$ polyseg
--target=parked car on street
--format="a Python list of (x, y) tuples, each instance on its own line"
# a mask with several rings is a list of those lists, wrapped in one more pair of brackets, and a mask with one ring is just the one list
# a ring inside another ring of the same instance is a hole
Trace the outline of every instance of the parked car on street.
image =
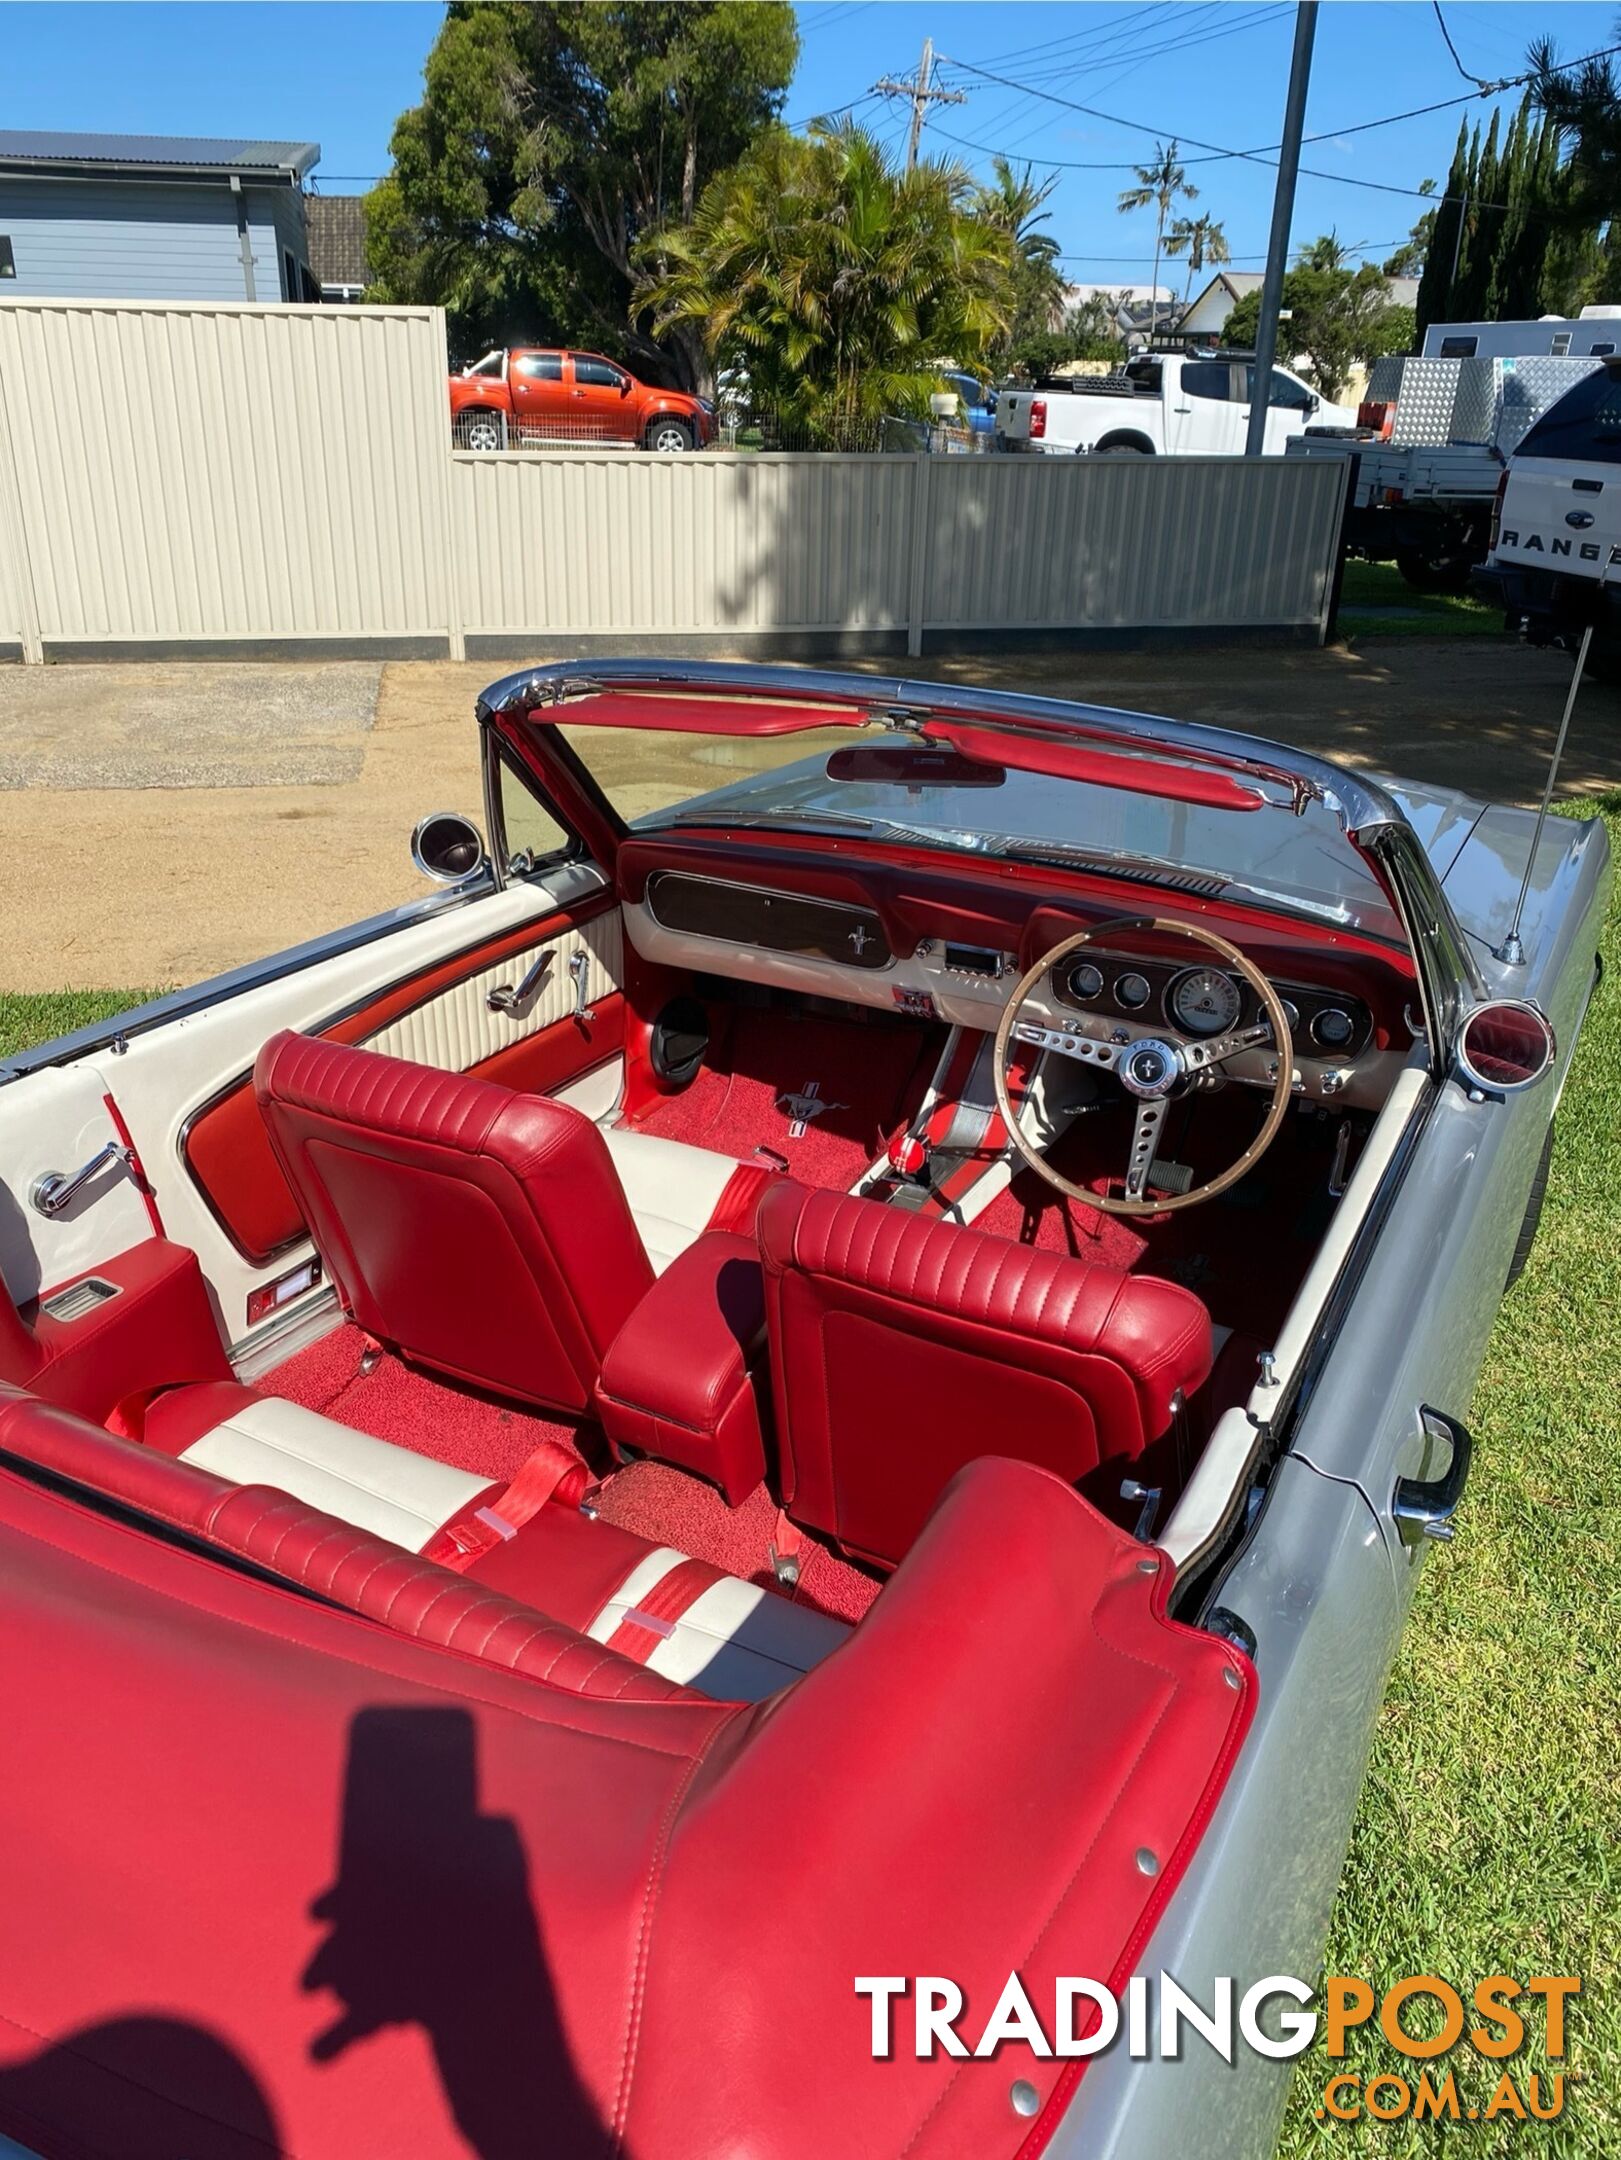
[(974, 435), (994, 435), (997, 391), (978, 377), (961, 371), (947, 370), (942, 378), (948, 389), (956, 394), (960, 401), (962, 422)]
[[(1611, 868), (1605, 828), (1345, 769), (1276, 742), (1144, 714), (894, 676), (605, 657), (530, 665), (485, 689), (467, 733), (487, 826), (440, 811), (412, 839), (436, 894), (9, 1058), (0, 1073), (0, 1867), (7, 1921), (0, 2132), (34, 2153), (352, 2156), (595, 2155), (1258, 2160), (1272, 2151), (1291, 2069), (1272, 2011), (1309, 2001), (1386, 1676), (1432, 1542), (1469, 1535), (1467, 1411), (1493, 1321), (1537, 1230), (1560, 1091), (1594, 991)], [(1234, 2001), (1272, 2041), (1236, 2045)]]
[(619, 364), (600, 355), (567, 349), (497, 349), (449, 379), (449, 390), (455, 442), (467, 450), (499, 450), (516, 440), (629, 442), (651, 451), (679, 453), (707, 446), (714, 433), (713, 411), (703, 398), (642, 383)]
[[(1000, 392), (994, 420), (999, 449), (1018, 453), (1126, 455), (1139, 454), (1242, 455), (1245, 449), (1254, 370), (1252, 354), (1218, 352), (1189, 356), (1163, 352), (1139, 355), (1108, 377), (1047, 378), (1030, 387)], [(1264, 449), (1274, 455), (1309, 423), (1355, 425), (1355, 412), (1324, 401), (1311, 387), (1284, 367), (1272, 368)]]
[(1621, 680), (1621, 611), (1614, 581), (1621, 545), (1621, 362), (1607, 359), (1572, 388), (1530, 429), (1505, 467), (1500, 484), (1490, 554), (1474, 582), (1478, 593), (1504, 608), (1508, 624), (1534, 645), (1575, 645), (1589, 622), (1595, 627), (1587, 665), (1600, 680)]

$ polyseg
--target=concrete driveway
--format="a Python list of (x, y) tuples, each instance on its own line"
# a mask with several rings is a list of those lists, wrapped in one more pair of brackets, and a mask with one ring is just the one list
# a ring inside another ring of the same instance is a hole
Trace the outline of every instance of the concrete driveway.
[[(428, 809), (480, 810), (472, 701), (498, 670), (485, 662), (320, 665), (125, 665), (0, 669), (0, 989), (145, 988), (196, 980), (415, 896), (425, 889), (407, 856), (409, 830)], [(1493, 640), (1385, 638), (1350, 649), (933, 658), (912, 672), (1172, 714), (1275, 737), (1347, 764), (1441, 782), (1509, 802), (1535, 800), (1557, 725), (1569, 661)], [(1579, 699), (1561, 792), (1621, 790), (1621, 694), (1590, 684)]]

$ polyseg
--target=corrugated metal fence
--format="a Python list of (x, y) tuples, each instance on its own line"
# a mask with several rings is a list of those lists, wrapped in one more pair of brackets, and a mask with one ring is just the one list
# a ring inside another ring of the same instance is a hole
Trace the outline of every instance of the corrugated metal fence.
[(0, 301), (0, 647), (32, 658), (305, 650), (493, 655), (648, 644), (920, 645), (964, 632), (1284, 631), (1319, 637), (1327, 620), (1345, 461), (986, 458), (713, 454), (664, 458), (609, 449), (466, 454), (450, 447), (443, 319), (436, 311)]
[(0, 306), (1, 461), (12, 473), (35, 622), (0, 621), (47, 654), (99, 654), (135, 647), (266, 646), (306, 642), (443, 652), (448, 631), (444, 331), (439, 311), (233, 305), (11, 301)]

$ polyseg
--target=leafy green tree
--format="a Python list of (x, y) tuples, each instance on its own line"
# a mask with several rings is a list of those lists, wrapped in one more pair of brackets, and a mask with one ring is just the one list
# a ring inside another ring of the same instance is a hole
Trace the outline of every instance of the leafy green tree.
[(1209, 266), (1219, 267), (1230, 262), (1230, 254), (1223, 225), (1206, 214), (1194, 219), (1180, 218), (1172, 225), (1165, 238), (1164, 251), (1168, 256), (1177, 257), (1186, 253), (1188, 262), (1183, 300), (1184, 310), (1189, 300), (1193, 278)]
[(1150, 165), (1134, 168), (1138, 185), (1120, 192), (1117, 205), (1120, 214), (1128, 214), (1153, 206), (1156, 211), (1156, 229), (1151, 292), (1157, 296), (1158, 274), (1167, 220), (1178, 202), (1197, 198), (1199, 191), (1188, 179), (1186, 172), (1178, 160), (1179, 143), (1174, 138), (1167, 144), (1156, 143), (1156, 157)]
[[(1439, 211), (1432, 209), (1421, 213), (1410, 230), (1409, 238), (1394, 250), (1381, 266), (1387, 277), (1420, 277), (1426, 267)], [(1419, 181), (1419, 194), (1427, 196), (1434, 195), (1437, 183), (1432, 177)]]
[(978, 215), (1007, 234), (1013, 245), (1011, 311), (1007, 332), (990, 355), (993, 366), (1000, 366), (1031, 340), (1051, 335), (1062, 316), (1065, 291), (1056, 238), (1038, 229), (1050, 219), (1045, 206), (1057, 185), (1056, 173), (1036, 183), (1031, 165), (1016, 173), (1006, 159), (998, 155), (993, 161), (994, 183), (978, 191), (975, 208)]
[(778, 117), (799, 49), (793, 11), (783, 0), (607, 0), (585, 7), (558, 0), (454, 0), (426, 61), (423, 101), (402, 115), (391, 138), (392, 170), (366, 200), (374, 298), (445, 305), (454, 349), (463, 358), (489, 344), (553, 339), (602, 345), (656, 376), (697, 384), (702, 368), (702, 340), (682, 329), (665, 350), (631, 314), (634, 256), (648, 232), (667, 220), (690, 216), (703, 189)]
[[(1285, 273), (1281, 303), (1291, 318), (1280, 327), (1280, 350), (1304, 355), (1313, 383), (1325, 399), (1338, 402), (1356, 365), (1367, 364), (1386, 353), (1410, 349), (1415, 331), (1413, 310), (1391, 305), (1385, 273), (1370, 264), (1356, 269), (1300, 267)], [(1261, 295), (1258, 290), (1242, 297), (1231, 312), (1224, 333), (1227, 343), (1252, 346), (1258, 329)]]
[(898, 171), (870, 135), (849, 124), (816, 125), (804, 139), (773, 131), (702, 191), (692, 221), (650, 235), (637, 297), (659, 330), (699, 334), (711, 361), (746, 368), (756, 406), (819, 446), (865, 445), (884, 415), (925, 413), (943, 356), (976, 368), (1006, 330), (1012, 306), (1014, 243), (1009, 231), (978, 214), (975, 184), (959, 165), (920, 163), (909, 174)]

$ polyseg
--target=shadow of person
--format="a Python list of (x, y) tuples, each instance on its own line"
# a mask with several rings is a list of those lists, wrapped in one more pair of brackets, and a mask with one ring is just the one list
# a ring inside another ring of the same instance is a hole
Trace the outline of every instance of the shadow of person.
[(210, 2160), (258, 2160), (282, 2149), (276, 2120), (255, 2079), (231, 2047), (204, 2028), (166, 2016), (133, 2014), (82, 2028), (0, 2073), (0, 2132), (42, 2152), (61, 2151), (116, 2153), (120, 2160), (187, 2160), (206, 2153)]
[(456, 2124), (480, 2160), (553, 2160), (603, 2152), (611, 2142), (605, 2124), (577, 2078), (558, 2013), (530, 1892), (527, 1860), (515, 1823), (479, 1813), (473, 1719), (463, 1710), (369, 1708), (351, 1725), (337, 1880), (311, 1908), (331, 1929), (301, 1977), (306, 1990), (330, 1990), (342, 2005), (335, 2020), (311, 2044), (311, 2057), (322, 2064), (386, 2026), (416, 2023), (426, 2032)]

